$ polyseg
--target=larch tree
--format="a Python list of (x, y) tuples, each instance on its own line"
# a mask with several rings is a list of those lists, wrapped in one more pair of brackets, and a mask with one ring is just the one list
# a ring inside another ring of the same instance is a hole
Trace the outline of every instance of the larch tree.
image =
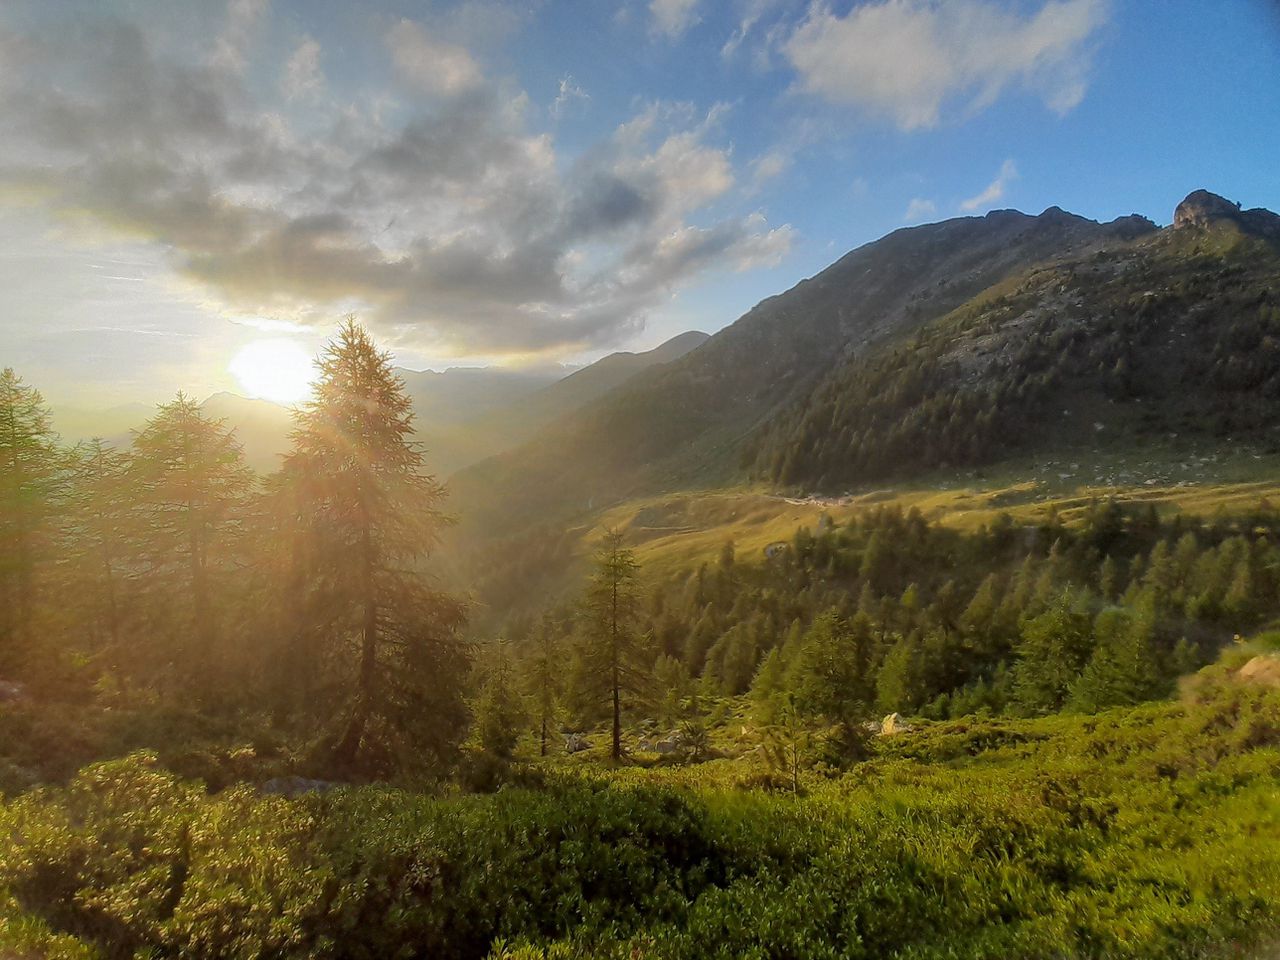
[(206, 418), (198, 402), (180, 393), (175, 400), (162, 405), (135, 438), (128, 479), (137, 505), (136, 547), (153, 597), (148, 605), (155, 620), (178, 612), (177, 621), (166, 624), (176, 634), (167, 654), (184, 684), (207, 692), (225, 671), (219, 625), (224, 606), (217, 597), (223, 574), (231, 568), (231, 555), (242, 526), (241, 512), (254, 477), (245, 464), (240, 445), (221, 420)]
[(636, 628), (639, 601), (637, 580), (639, 565), (632, 550), (624, 545), (622, 532), (610, 530), (604, 536), (596, 554), (596, 569), (589, 584), (583, 605), (588, 631), (588, 653), (592, 675), (603, 687), (610, 705), (612, 719), (611, 738), (611, 755), (614, 760), (621, 759), (621, 719), (624, 693), (643, 697), (649, 685), (642, 664), (642, 644)]
[(125, 582), (129, 573), (128, 560), (132, 497), (128, 494), (129, 456), (96, 438), (77, 446), (73, 451), (64, 533), (69, 601), (79, 621), (87, 626), (92, 652), (101, 666), (112, 674), (117, 683), (123, 684), (126, 653), (123, 646), (126, 611)]
[(320, 357), (313, 399), (296, 413), (294, 448), (284, 467), (295, 475), (310, 546), (310, 590), (323, 593), (324, 602), (308, 605), (311, 615), (322, 619), (309, 633), (319, 645), (313, 655), (331, 660), (337, 727), (329, 740), (332, 761), (351, 772), (379, 775), (416, 763), (440, 766), (451, 759), (468, 721), (463, 689), (470, 662), (469, 646), (457, 634), (465, 613), (460, 601), (433, 588), (421, 565), (447, 521), (439, 509), (446, 492), (429, 472), (413, 434), (413, 406), (386, 353), (379, 350), (365, 329), (349, 316)]
[(0, 665), (12, 665), (31, 643), (38, 588), (37, 569), (48, 538), (50, 520), (62, 478), (61, 458), (44, 401), (38, 390), (26, 385), (11, 367), (0, 372)]
[(538, 729), (540, 756), (546, 756), (548, 752), (549, 733), (554, 723), (562, 693), (565, 666), (555, 625), (549, 616), (544, 616), (529, 642), (529, 654), (524, 666), (524, 677), (527, 697), (533, 710)]

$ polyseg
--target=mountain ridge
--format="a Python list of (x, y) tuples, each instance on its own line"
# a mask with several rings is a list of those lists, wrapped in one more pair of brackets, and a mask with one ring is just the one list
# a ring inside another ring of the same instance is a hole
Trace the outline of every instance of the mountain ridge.
[(681, 360), (642, 373), (595, 404), (548, 426), (532, 443), (462, 471), (452, 481), (461, 514), (471, 514), (477, 530), (491, 535), (524, 517), (568, 516), (611, 502), (680, 485), (725, 483), (740, 476), (738, 461), (742, 442), (765, 420), (801, 396), (845, 357), (895, 340), (959, 306), (991, 286), (1035, 264), (1111, 243), (1125, 242), (1158, 230), (1146, 217), (1128, 216), (1103, 224), (1051, 207), (1039, 216), (1003, 211), (899, 229), (853, 250), (785, 292), (766, 298)]

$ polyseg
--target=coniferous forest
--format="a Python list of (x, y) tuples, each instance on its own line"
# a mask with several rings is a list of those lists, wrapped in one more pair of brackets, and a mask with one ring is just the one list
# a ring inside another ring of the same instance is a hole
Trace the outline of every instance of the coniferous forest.
[(624, 529), (601, 529), (577, 585), (536, 613), (516, 610), (490, 631), (475, 627), (476, 597), (433, 563), (453, 517), (414, 432), (412, 407), (385, 353), (349, 318), (318, 359), (314, 397), (295, 411), (290, 451), (267, 477), (248, 469), (234, 431), (182, 394), (159, 407), (123, 450), (101, 442), (61, 445), (39, 391), (6, 369), (0, 403), (5, 509), (0, 871), (6, 949), (47, 956), (1041, 956), (1218, 956), (1265, 936), (1280, 890), (1271, 799), (1280, 750), (1280, 696), (1272, 687), (1280, 603), (1280, 515), (1265, 498), (1209, 517), (1096, 497), (1063, 518), (1052, 505), (1032, 524), (1004, 512), (977, 528), (961, 530), (890, 502), (800, 528), (761, 557), (739, 557), (731, 539), (714, 556), (673, 574), (648, 575)]

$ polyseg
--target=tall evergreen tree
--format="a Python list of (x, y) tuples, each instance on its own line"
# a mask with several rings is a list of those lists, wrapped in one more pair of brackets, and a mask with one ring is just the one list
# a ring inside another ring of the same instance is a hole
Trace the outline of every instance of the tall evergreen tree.
[(621, 531), (610, 530), (605, 535), (596, 553), (596, 569), (588, 588), (584, 604), (589, 636), (588, 652), (592, 674), (605, 688), (611, 711), (611, 756), (615, 761), (621, 758), (621, 718), (624, 694), (643, 695), (647, 688), (643, 666), (640, 661), (641, 647), (635, 624), (638, 602), (637, 581), (639, 566), (633, 551), (625, 546)]
[(311, 635), (322, 645), (313, 655), (336, 658), (339, 727), (331, 742), (333, 760), (352, 771), (381, 774), (416, 760), (440, 765), (451, 758), (468, 720), (461, 689), (471, 660), (468, 647), (457, 633), (465, 615), (460, 601), (432, 588), (420, 565), (446, 521), (439, 509), (445, 490), (427, 470), (421, 449), (413, 442), (413, 411), (402, 381), (393, 373), (389, 355), (379, 350), (363, 327), (348, 317), (320, 358), (313, 399), (299, 410), (286, 469), (296, 473), (300, 508), (313, 554), (312, 590), (322, 591), (326, 602), (309, 606), (319, 621)]
[(252, 473), (245, 464), (240, 446), (222, 421), (207, 419), (197, 402), (180, 393), (175, 400), (162, 405), (134, 440), (128, 480), (139, 508), (137, 542), (146, 571), (153, 629), (169, 629), (172, 639), (160, 655), (168, 658), (186, 683), (204, 693), (224, 662), (219, 623), (222, 604), (214, 601), (221, 574), (230, 568), (230, 550), (243, 528), (240, 512), (252, 483)]
[(130, 457), (95, 438), (72, 451), (72, 464), (66, 517), (63, 527), (65, 541), (63, 552), (67, 569), (68, 598), (80, 622), (86, 626), (93, 653), (101, 666), (123, 685), (129, 654), (123, 647), (127, 606), (126, 593), (132, 498), (127, 488)]
[(37, 569), (45, 545), (60, 480), (59, 456), (47, 409), (39, 391), (25, 384), (10, 367), (0, 372), (0, 666), (12, 666), (31, 643), (38, 588)]

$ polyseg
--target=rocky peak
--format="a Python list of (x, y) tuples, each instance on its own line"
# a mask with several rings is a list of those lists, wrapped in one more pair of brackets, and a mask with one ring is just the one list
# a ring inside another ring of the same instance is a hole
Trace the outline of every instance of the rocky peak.
[(1189, 194), (1176, 208), (1173, 223), (1174, 229), (1201, 228), (1228, 221), (1249, 232), (1280, 240), (1280, 217), (1265, 208), (1243, 210), (1240, 204), (1202, 189)]

